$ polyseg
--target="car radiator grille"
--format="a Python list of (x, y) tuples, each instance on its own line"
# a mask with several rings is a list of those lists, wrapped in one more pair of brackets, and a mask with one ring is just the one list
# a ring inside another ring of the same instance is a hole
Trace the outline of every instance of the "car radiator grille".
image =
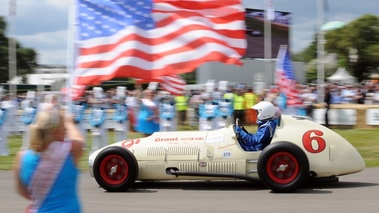
[(208, 163), (207, 167), (208, 171), (208, 172), (219, 173), (236, 173), (236, 163), (234, 162), (221, 162), (219, 163)]
[(147, 156), (164, 156), (166, 152), (166, 149), (163, 147), (152, 147), (148, 148), (147, 152)]
[(152, 147), (148, 148), (147, 152), (147, 156), (157, 156), (168, 155), (172, 156), (185, 155), (183, 156), (189, 155), (196, 156), (199, 154), (200, 150), (197, 146), (193, 146), (191, 147), (187, 146), (183, 147), (180, 146), (176, 147), (167, 147), (169, 148), (161, 147)]
[(198, 155), (199, 152), (199, 148), (195, 146), (193, 147), (169, 147), (167, 151), (167, 154), (170, 155)]
[(198, 163), (180, 163), (179, 166), (179, 171), (197, 172), (199, 172), (199, 167)]
[(147, 163), (143, 172), (150, 175), (158, 175), (165, 174), (165, 164), (163, 163)]

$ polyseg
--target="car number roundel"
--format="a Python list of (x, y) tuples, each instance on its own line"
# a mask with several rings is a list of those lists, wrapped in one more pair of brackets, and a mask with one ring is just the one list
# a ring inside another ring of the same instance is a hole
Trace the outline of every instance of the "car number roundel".
[(140, 141), (140, 139), (129, 139), (131, 140), (126, 140), (122, 142), (121, 146), (125, 148), (129, 148), (133, 146), (134, 144), (138, 144)]
[[(310, 130), (306, 132), (305, 132), (302, 138), (302, 143), (305, 149), (306, 150), (311, 153), (319, 153), (325, 150), (326, 146), (326, 142), (325, 141), (321, 136), (325, 135), (324, 134), (322, 131), (318, 130)], [(313, 146), (314, 143), (318, 144), (316, 145), (318, 146)]]

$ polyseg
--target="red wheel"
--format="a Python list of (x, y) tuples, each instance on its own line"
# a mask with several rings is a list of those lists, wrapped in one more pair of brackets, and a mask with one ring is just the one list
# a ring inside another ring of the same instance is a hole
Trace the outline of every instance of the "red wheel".
[(100, 174), (103, 180), (110, 184), (114, 185), (121, 184), (127, 178), (128, 174), (128, 170), (129, 168), (127, 162), (121, 157), (117, 155), (109, 155), (101, 162), (100, 167)]
[(136, 181), (138, 174), (138, 165), (136, 160), (133, 154), (129, 151), (121, 147), (112, 146), (101, 151), (95, 159), (93, 168), (94, 176), (98, 184), (103, 188), (108, 191), (115, 192), (124, 191), (129, 188)]
[(290, 192), (295, 190), (300, 187), (304, 184), (308, 177), (309, 171), (309, 162), (307, 157), (303, 150), (295, 144), (288, 142), (276, 142), (271, 144), (264, 149), (259, 157), (258, 162), (258, 174), (260, 179), (263, 183), (265, 185), (273, 191), (276, 192)]
[(299, 172), (299, 165), (296, 158), (290, 153), (284, 152), (280, 152), (275, 154), (270, 157), (267, 163), (267, 172), (270, 178), (271, 179), (276, 182), (282, 184), (287, 184), (293, 181), (297, 176)]

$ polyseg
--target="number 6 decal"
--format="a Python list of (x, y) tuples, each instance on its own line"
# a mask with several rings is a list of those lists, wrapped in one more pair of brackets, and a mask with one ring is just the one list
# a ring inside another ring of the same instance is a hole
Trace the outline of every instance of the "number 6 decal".
[[(303, 135), (302, 140), (303, 145), (306, 150), (311, 153), (319, 153), (323, 151), (326, 147), (326, 143), (324, 139), (321, 137), (323, 134), (323, 132), (319, 130), (309, 130)], [(313, 140), (314, 141), (316, 142), (318, 146), (317, 149), (314, 149), (312, 145)]]

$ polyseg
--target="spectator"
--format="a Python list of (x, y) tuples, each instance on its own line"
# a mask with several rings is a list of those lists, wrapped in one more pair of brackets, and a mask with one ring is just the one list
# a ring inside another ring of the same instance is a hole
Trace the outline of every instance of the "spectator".
[(233, 100), (234, 99), (234, 95), (235, 91), (234, 89), (229, 87), (223, 96), (224, 100), (225, 99)]
[(44, 98), (44, 102), (39, 104), (38, 109), (40, 110), (44, 110), (51, 107), (58, 110), (60, 109), (60, 104), (59, 97), (56, 95), (50, 94), (46, 94)]
[[(37, 116), (35, 123), (30, 125), (30, 149), (23, 151), (19, 151), (16, 156), (16, 160), (14, 166), (14, 176), (18, 193), (25, 198), (32, 201), (26, 212), (81, 212), (81, 207), (77, 188), (79, 171), (78, 166), (79, 160), (82, 155), (82, 150), (84, 139), (75, 125), (71, 116), (65, 117), (56, 110), (51, 110), (40, 111)], [(66, 133), (69, 140), (65, 140)]]
[[(81, 97), (78, 100), (74, 101), (73, 101), (71, 109), (73, 115), (74, 121), (81, 133), (84, 138), (87, 139), (88, 137), (88, 132), (86, 128), (85, 127), (86, 123), (84, 121), (85, 114), (87, 109), (87, 101), (85, 96)], [(86, 143), (84, 148), (88, 148), (89, 146), (90, 145)]]
[(242, 126), (243, 125), (244, 125), (246, 121), (245, 120), (245, 109), (246, 104), (245, 102), (244, 93), (243, 89), (239, 88), (241, 89), (236, 89), (236, 94), (234, 94), (233, 101), (233, 118), (236, 119), (238, 118), (240, 121)]
[(160, 128), (159, 126), (160, 131), (175, 131), (176, 129), (176, 122), (175, 115), (176, 117), (175, 104), (174, 98), (169, 92), (165, 91), (161, 91), (160, 94), (159, 108), (159, 120)]
[(342, 99), (342, 103), (357, 103), (357, 95), (356, 91), (353, 87), (352, 85), (345, 85), (347, 86), (343, 89), (342, 89), (341, 93)]
[(221, 92), (217, 89), (219, 88), (215, 88), (215, 89), (212, 94), (212, 99), (215, 100), (220, 100), (222, 96)]
[(246, 112), (245, 110), (246, 120), (246, 124), (251, 125), (255, 123), (256, 121), (256, 111), (253, 109), (251, 108), (256, 104), (257, 100), (257, 96), (254, 93), (252, 88), (248, 88), (247, 92), (244, 95), (245, 100), (245, 104)]
[(209, 130), (216, 129), (217, 127), (217, 118), (216, 120), (217, 112), (217, 102), (215, 102), (212, 98), (211, 94), (207, 92), (203, 92), (202, 95), (203, 103), (199, 105), (199, 130)]
[(341, 104), (343, 100), (343, 98), (341, 94), (341, 90), (337, 88), (335, 92), (332, 92), (332, 97), (331, 104)]
[(127, 139), (128, 137), (129, 128), (129, 124), (127, 114), (127, 109), (125, 104), (126, 94), (126, 87), (122, 87), (120, 86), (113, 90), (112, 89), (112, 93), (113, 115), (113, 119), (114, 123), (113, 124), (114, 136), (115, 142), (118, 142)]
[(88, 99), (88, 103), (92, 106), (90, 111), (89, 122), (91, 126), (92, 134), (92, 140), (91, 153), (98, 149), (108, 145), (109, 143), (108, 130), (105, 126), (105, 123), (107, 111), (106, 111), (108, 104), (109, 100), (103, 92), (103, 89), (100, 87), (94, 87), (92, 91), (92, 95)]
[(375, 93), (373, 97), (373, 103), (375, 104), (379, 104), (379, 83), (377, 83), (376, 86)]
[(357, 104), (364, 104), (366, 97), (366, 93), (362, 88), (358, 88), (357, 91), (355, 99), (357, 100)]
[(188, 104), (189, 98), (185, 95), (180, 95), (175, 97), (175, 104), (176, 110), (178, 114), (178, 124), (180, 125), (184, 125), (187, 119), (187, 114)]
[(128, 112), (128, 116), (130, 123), (130, 129), (133, 131), (135, 131), (136, 121), (136, 117), (138, 113), (139, 109), (139, 105), (138, 98), (137, 99), (138, 93), (135, 91), (127, 91), (127, 95), (125, 100), (125, 104), (127, 107)]
[(10, 133), (15, 126), (14, 124), (16, 109), (17, 106), (15, 104), (11, 99), (10, 101), (10, 94), (5, 94), (7, 95), (4, 95), (3, 99), (0, 104), (1, 109), (0, 114), (0, 155), (3, 156), (7, 156), (9, 155), (8, 144), (8, 138)]
[(326, 109), (324, 117), (325, 119), (325, 126), (328, 127), (329, 127), (329, 115), (330, 105), (332, 102), (332, 94), (330, 90), (330, 87), (327, 86), (325, 89), (325, 93), (324, 100)]
[(200, 91), (197, 90), (196, 92), (195, 90), (192, 96), (189, 101), (190, 108), (191, 107), (192, 107), (194, 111), (193, 116), (190, 121), (190, 124), (194, 126), (199, 120), (199, 107), (204, 101), (201, 95)]
[(21, 150), (26, 150), (29, 146), (29, 130), (28, 126), (33, 122), (38, 110), (37, 107), (36, 99), (35, 95), (35, 91), (28, 91), (25, 98), (21, 103), (22, 114), (21, 117), (21, 121), (23, 124), (23, 130), (22, 143)]
[(369, 82), (364, 85), (365, 91), (364, 104), (373, 104), (373, 100), (375, 93), (375, 85), (374, 87), (373, 83)]
[(313, 106), (317, 101), (317, 92), (315, 88), (314, 87), (310, 87), (310, 88), (303, 90), (303, 94), (301, 97), (303, 100), (303, 102), (305, 109), (306, 116), (313, 117)]
[(141, 100), (140, 98), (140, 108), (137, 116), (136, 131), (142, 133), (146, 136), (153, 134), (155, 132), (159, 131), (159, 109), (158, 105), (154, 102), (154, 97), (155, 95), (153, 90), (146, 89), (143, 93), (143, 96)]
[(279, 92), (279, 93), (276, 99), (277, 99), (277, 104), (279, 108), (280, 108), (282, 112), (286, 110), (287, 108), (287, 97), (283, 92)]

